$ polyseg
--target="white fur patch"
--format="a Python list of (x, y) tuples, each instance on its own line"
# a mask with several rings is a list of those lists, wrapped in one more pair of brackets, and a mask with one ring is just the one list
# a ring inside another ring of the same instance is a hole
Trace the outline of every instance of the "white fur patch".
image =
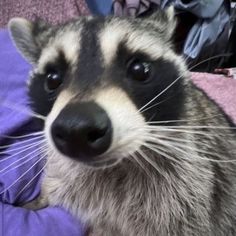
[(73, 96), (69, 91), (65, 90), (59, 95), (55, 102), (51, 111), (47, 117), (45, 124), (45, 132), (46, 138), (48, 141), (51, 147), (54, 147), (54, 151), (55, 150), (57, 150), (55, 146), (54, 146), (54, 142), (52, 141), (51, 132), (51, 126), (54, 121), (62, 110), (69, 102), (73, 97)]
[(62, 34), (57, 37), (56, 36), (55, 45), (57, 47), (62, 48), (63, 51), (67, 60), (68, 61), (74, 64), (76, 61), (78, 57), (79, 48), (80, 44), (80, 32), (70, 31), (68, 32), (62, 32)]
[[(128, 156), (140, 148), (140, 143), (143, 143), (145, 136), (145, 121), (143, 116), (138, 112), (136, 107), (131, 100), (122, 89), (113, 87), (113, 88), (103, 90), (95, 96), (95, 102), (99, 104), (107, 113), (111, 121), (113, 130), (113, 135), (112, 144), (107, 153), (111, 154), (112, 157), (119, 158), (123, 157)], [(106, 156), (106, 153), (103, 155)]]
[(149, 34), (145, 34), (141, 31), (136, 30), (132, 31), (132, 27), (128, 24), (123, 22), (114, 22), (113, 24), (109, 24), (100, 34), (100, 42), (105, 64), (108, 65), (112, 62), (113, 59), (116, 55), (119, 44), (123, 41), (128, 49), (133, 53), (138, 52), (142, 52), (147, 54), (155, 60), (162, 56), (168, 49), (164, 47), (159, 38)]
[(167, 49), (163, 47), (163, 46), (160, 40), (156, 37), (154, 37), (150, 35), (141, 33), (142, 32), (134, 32), (129, 35), (127, 44), (127, 48), (131, 51), (135, 53), (136, 51), (145, 53), (155, 60), (162, 56)]
[(59, 54), (59, 50), (62, 50), (65, 56), (67, 61), (72, 65), (76, 64), (78, 58), (78, 54), (80, 45), (80, 32), (76, 32), (67, 30), (69, 31), (63, 31), (58, 33), (58, 35), (49, 42), (46, 48), (43, 49), (38, 65), (38, 69), (39, 73), (44, 71), (44, 67), (47, 63), (52, 62), (54, 62), (57, 58)]
[(117, 51), (117, 48), (119, 44), (124, 38), (125, 34), (127, 33), (122, 24), (117, 24), (111, 24), (107, 25), (103, 31), (101, 32), (99, 37), (100, 39), (101, 48), (104, 58), (104, 62), (106, 65), (110, 64), (110, 63), (115, 56)]
[(43, 73), (45, 68), (44, 68), (46, 64), (50, 62), (54, 62), (58, 56), (58, 50), (54, 47), (47, 47), (49, 48), (45, 48), (42, 53), (38, 63), (37, 69), (36, 69), (38, 73)]

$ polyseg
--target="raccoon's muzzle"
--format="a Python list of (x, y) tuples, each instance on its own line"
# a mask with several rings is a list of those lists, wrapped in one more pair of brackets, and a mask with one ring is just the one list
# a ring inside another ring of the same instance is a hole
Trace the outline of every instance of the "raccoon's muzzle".
[(93, 102), (88, 102), (84, 103), (76, 103), (68, 104), (59, 114), (52, 124), (51, 129), (51, 133), (53, 141), (58, 150), (65, 155), (78, 160), (85, 162), (90, 162), (97, 159), (93, 157), (95, 157), (102, 154), (110, 147), (112, 139), (112, 127), (111, 122), (105, 110), (103, 110), (100, 106)]

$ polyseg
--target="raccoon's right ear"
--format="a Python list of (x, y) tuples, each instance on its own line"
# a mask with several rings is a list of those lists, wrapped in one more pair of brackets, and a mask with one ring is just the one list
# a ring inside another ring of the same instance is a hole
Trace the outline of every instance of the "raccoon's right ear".
[(42, 46), (40, 42), (40, 34), (47, 29), (46, 25), (43, 23), (39, 21), (35, 22), (36, 23), (27, 20), (23, 18), (12, 18), (8, 24), (8, 28), (10, 32), (12, 39), (14, 42), (16, 46), (19, 51), (28, 62), (32, 64), (36, 64), (39, 58), (41, 52)]

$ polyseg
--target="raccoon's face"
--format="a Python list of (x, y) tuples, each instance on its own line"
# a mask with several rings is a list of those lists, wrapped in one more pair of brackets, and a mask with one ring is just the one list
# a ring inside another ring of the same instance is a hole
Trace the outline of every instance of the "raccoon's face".
[(62, 157), (69, 157), (92, 166), (111, 165), (139, 150), (149, 135), (149, 130), (147, 126), (147, 121), (156, 120), (168, 120), (177, 119), (183, 103), (182, 80), (178, 80), (171, 87), (164, 91), (168, 86), (185, 73), (185, 67), (182, 59), (173, 52), (169, 42), (174, 28), (173, 9), (169, 8), (166, 12), (159, 12), (145, 19), (91, 18), (85, 18), (57, 27), (50, 27), (39, 22), (33, 23), (20, 18), (9, 21), (10, 30), (16, 45), (28, 61), (32, 62), (34, 69), (29, 84), (29, 93), (33, 102), (34, 109), (46, 118), (44, 129), (49, 148)]

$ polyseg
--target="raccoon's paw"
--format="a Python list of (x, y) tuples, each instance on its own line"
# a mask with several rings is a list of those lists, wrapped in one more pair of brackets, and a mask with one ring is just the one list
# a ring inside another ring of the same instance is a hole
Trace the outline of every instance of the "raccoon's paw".
[(37, 198), (32, 201), (27, 203), (21, 206), (24, 208), (32, 210), (38, 210), (44, 208), (45, 208), (49, 205), (48, 203), (48, 199), (45, 197), (41, 195), (40, 194)]

